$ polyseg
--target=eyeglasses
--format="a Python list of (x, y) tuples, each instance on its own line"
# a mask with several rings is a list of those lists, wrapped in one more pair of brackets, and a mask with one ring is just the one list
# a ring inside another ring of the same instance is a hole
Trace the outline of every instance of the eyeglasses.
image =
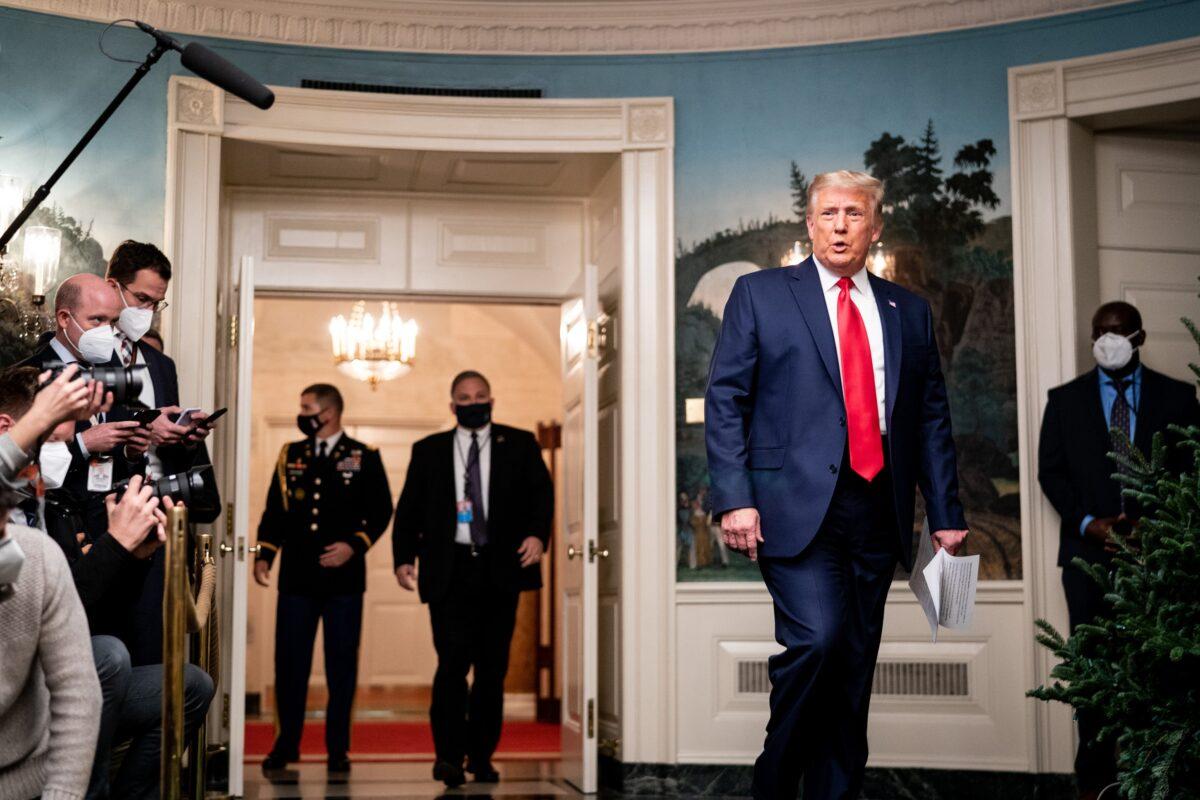
[(148, 309), (154, 312), (160, 312), (169, 306), (169, 302), (164, 300), (157, 301), (141, 292), (134, 292), (128, 289), (127, 285), (121, 284), (122, 291), (126, 292), (134, 298), (138, 307)]

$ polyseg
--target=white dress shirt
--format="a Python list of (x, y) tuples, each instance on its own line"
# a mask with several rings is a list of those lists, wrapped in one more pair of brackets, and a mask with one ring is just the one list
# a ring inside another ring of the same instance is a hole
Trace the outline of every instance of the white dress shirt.
[[(466, 499), (465, 488), (466, 466), (470, 451), (472, 432), (476, 433), (480, 450), (479, 457), (479, 464), (481, 483), (480, 492), (484, 507), (482, 511), (483, 517), (486, 521), (489, 499), (491, 440), (491, 423), (476, 431), (458, 426), (455, 432), (454, 445), (454, 470), (456, 497), (459, 502)], [(455, 540), (456, 544), (471, 545), (472, 541), (469, 523), (459, 522), (457, 526)], [(477, 508), (472, 513), (482, 513)]]
[(315, 438), (314, 447), (314, 457), (320, 453), (320, 446), (323, 441), (325, 444), (325, 454), (327, 457), (332, 455), (333, 451), (343, 434), (343, 430), (339, 430), (326, 438)]
[[(875, 390), (880, 422), (881, 433), (886, 435), (886, 377), (883, 332), (879, 310), (869, 280), (869, 274), (865, 266), (851, 277), (852, 285), (849, 293), (861, 316), (867, 333), (875, 381)], [(813, 255), (813, 260), (819, 276), (837, 350), (839, 371), (841, 366), (841, 349), (837, 305), (841, 290), (838, 284), (840, 277), (826, 268)]]
[[(65, 365), (79, 362), (77, 358), (70, 349), (63, 344), (56, 337), (51, 339), (49, 343), (60, 361)], [(90, 458), (91, 455), (84, 443), (82, 433), (75, 434), (75, 440), (82, 455), (85, 459)], [(91, 419), (92, 424), (98, 424), (103, 421), (103, 415), (94, 415)]]

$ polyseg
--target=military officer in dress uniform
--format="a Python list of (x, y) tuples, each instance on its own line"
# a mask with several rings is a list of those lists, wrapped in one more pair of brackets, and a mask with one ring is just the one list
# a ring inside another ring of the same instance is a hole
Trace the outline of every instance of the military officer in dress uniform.
[(282, 447), (258, 531), (259, 550), (254, 570), (256, 582), (267, 587), (270, 568), (279, 551), (286, 551), (280, 572), (275, 637), (277, 736), (271, 752), (263, 763), (264, 771), (277, 770), (298, 759), (317, 625), (323, 623), (325, 667), (329, 693), (325, 734), (329, 772), (349, 771), (348, 749), (352, 706), (356, 685), (363, 598), (366, 579), (365, 554), (386, 530), (393, 508), (387, 477), (378, 450), (345, 435), (341, 426), (343, 399), (337, 388), (328, 384), (313, 384), (302, 391), (297, 425), (307, 438)]

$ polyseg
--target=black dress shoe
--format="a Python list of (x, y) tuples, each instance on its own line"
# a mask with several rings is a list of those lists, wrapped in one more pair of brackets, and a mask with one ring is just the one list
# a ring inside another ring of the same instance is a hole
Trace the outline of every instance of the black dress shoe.
[(455, 788), (463, 785), (466, 781), (465, 774), (462, 767), (446, 761), (437, 761), (433, 768), (433, 779), (442, 781), (448, 788)]
[(466, 770), (474, 775), (475, 782), (480, 783), (498, 783), (501, 777), (490, 762), (485, 762), (478, 766), (469, 762), (467, 766)]
[(267, 756), (263, 761), (261, 765), (263, 771), (266, 772), (283, 770), (287, 767), (289, 760), (279, 755), (272, 753)]
[(327, 772), (332, 773), (349, 773), (351, 770), (351, 761), (344, 755), (339, 756), (330, 756), (327, 760)]

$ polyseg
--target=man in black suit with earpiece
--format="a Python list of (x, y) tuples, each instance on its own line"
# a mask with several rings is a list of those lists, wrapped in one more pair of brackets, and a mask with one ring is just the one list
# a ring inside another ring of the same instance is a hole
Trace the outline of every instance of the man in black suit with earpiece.
[[(478, 783), (500, 780), (491, 762), (502, 729), (504, 684), (520, 592), (541, 588), (541, 563), (552, 529), (555, 490), (533, 433), (491, 422), (493, 402), (490, 384), (482, 374), (470, 370), (457, 375), (451, 385), (451, 408), (459, 423), (455, 429), (427, 437), (414, 445), (403, 490), (398, 502), (393, 527), (394, 566), (399, 585), (410, 591), (419, 589), (421, 600), (429, 606), (438, 664), (430, 712), (436, 755), (434, 777), (452, 788), (465, 782), (463, 759)], [(465, 677), (473, 667), (475, 677), (468, 693)]]

